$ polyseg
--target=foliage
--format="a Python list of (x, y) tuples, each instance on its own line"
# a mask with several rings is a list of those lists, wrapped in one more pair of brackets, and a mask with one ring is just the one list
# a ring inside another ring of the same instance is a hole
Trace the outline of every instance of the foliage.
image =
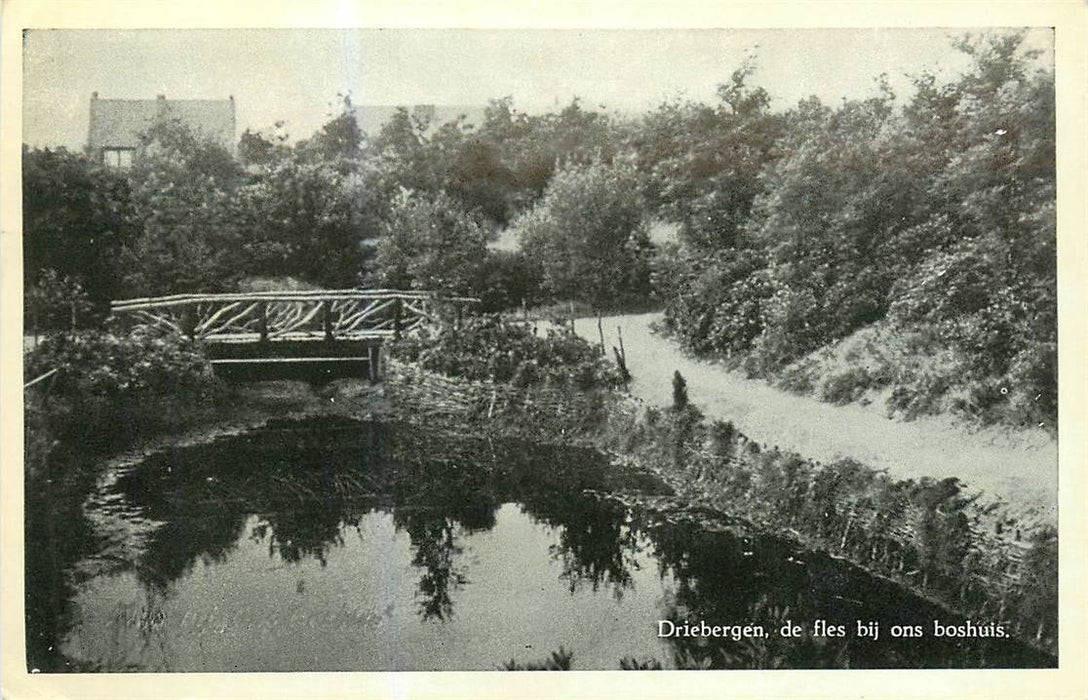
[(295, 150), (310, 156), (316, 160), (337, 163), (343, 175), (349, 174), (362, 152), (364, 145), (364, 137), (358, 123), (350, 96), (341, 94), (339, 112), (331, 117), (311, 138), (300, 143)]
[(761, 191), (760, 174), (763, 168), (779, 156), (778, 140), (784, 129), (784, 117), (770, 112), (770, 97), (764, 89), (748, 87), (747, 82), (755, 69), (755, 63), (747, 62), (732, 74), (728, 82), (718, 86), (718, 104), (667, 102), (646, 117), (629, 138), (637, 156), (638, 168), (647, 175), (643, 182), (649, 200), (657, 211), (669, 219), (681, 223), (681, 236), (685, 243), (701, 251), (712, 251), (734, 245), (742, 234), (755, 197)]
[[(639, 144), (640, 167), (649, 172), (650, 195), (661, 212), (683, 222), (682, 245), (655, 263), (654, 287), (666, 306), (666, 326), (685, 346), (697, 352), (739, 358), (749, 373), (820, 392), (835, 401), (856, 400), (893, 382), (895, 405), (941, 411), (951, 406), (973, 418), (1055, 425), (1057, 388), (1052, 349), (1056, 342), (1053, 72), (1036, 66), (1036, 55), (1023, 49), (1023, 33), (1004, 32), (963, 38), (956, 43), (973, 63), (963, 75), (945, 84), (929, 73), (914, 77), (915, 94), (902, 105), (881, 77), (876, 96), (831, 107), (811, 97), (779, 116), (767, 113), (765, 94), (746, 87), (744, 68), (722, 90), (730, 106), (666, 105), (646, 120)], [(887, 366), (879, 372), (815, 376), (819, 354), (874, 326), (882, 329), (881, 342), (928, 333), (939, 339), (933, 352), (957, 358), (952, 371), (928, 378), (906, 366)], [(718, 161), (710, 135), (739, 156)], [(714, 210), (704, 207), (715, 197), (726, 203)]]
[(477, 290), (487, 252), (484, 235), (478, 223), (457, 206), (450, 197), (442, 193), (432, 196), (403, 190), (393, 203), (389, 217), (384, 223), (375, 261), (375, 276), (379, 287), (423, 289), (466, 294)]
[(213, 140), (202, 138), (178, 121), (159, 121), (143, 135), (130, 175), (134, 218), (141, 232), (123, 250), (125, 286), (134, 294), (147, 295), (202, 291), (226, 291), (245, 271), (241, 264), (241, 232), (232, 211), (234, 194), (242, 178), (242, 170), (224, 147)]
[(389, 202), (400, 187), (433, 195), (445, 191), (463, 210), (489, 223), (502, 225), (539, 198), (560, 164), (586, 163), (593, 159), (611, 160), (617, 148), (616, 126), (608, 115), (584, 109), (577, 98), (558, 112), (531, 116), (516, 110), (511, 97), (490, 101), (480, 125), (469, 124), (464, 116), (442, 124), (435, 124), (433, 107), (398, 108), (365, 148), (365, 155), (376, 176), (373, 183), (380, 202)]
[[(230, 290), (247, 277), (293, 278), (330, 288), (373, 282), (387, 286), (441, 289), (480, 296), (489, 311), (550, 302), (579, 302), (597, 310), (664, 305), (666, 328), (690, 351), (731, 358), (750, 373), (841, 401), (866, 399), (873, 389), (889, 389), (893, 407), (915, 413), (952, 407), (973, 418), (1054, 426), (1057, 407), (1054, 75), (1023, 47), (1023, 32), (1000, 31), (956, 41), (970, 63), (964, 74), (946, 80), (928, 72), (914, 77), (914, 93), (904, 101), (878, 76), (872, 96), (829, 105), (810, 97), (785, 110), (774, 110), (769, 92), (752, 83), (756, 63), (746, 61), (723, 82), (711, 103), (669, 101), (640, 120), (624, 120), (575, 100), (547, 114), (519, 112), (510, 96), (490, 101), (478, 126), (463, 117), (436, 124), (433, 108), (401, 108), (370, 138), (360, 130), (350, 98), (342, 97), (318, 132), (291, 145), (281, 122), (271, 133), (246, 131), (238, 144), (238, 159), (175, 122), (157, 122), (147, 133), (131, 171), (116, 172), (64, 151), (24, 150), (26, 286), (28, 293), (48, 269), (80, 286), (101, 317), (109, 299), (127, 295)], [(914, 365), (818, 376), (817, 356), (874, 327), (890, 342), (933, 332), (940, 369), (921, 373)], [(679, 224), (679, 243), (652, 247), (645, 223), (655, 218)], [(484, 244), (504, 224), (523, 244), (519, 253), (488, 253)]]
[(542, 297), (542, 281), (540, 272), (521, 251), (489, 251), (482, 263), (475, 292), (481, 299), (481, 310), (485, 312), (494, 312), (517, 308), (521, 306), (528, 308), (536, 305)]
[(573, 654), (561, 646), (557, 651), (553, 651), (549, 657), (542, 661), (536, 662), (519, 663), (513, 658), (503, 664), (500, 670), (511, 671), (571, 671)]
[(545, 290), (557, 298), (583, 301), (597, 308), (612, 308), (647, 297), (649, 290), (649, 260), (651, 246), (643, 220), (643, 207), (637, 192), (637, 173), (630, 167), (619, 164), (594, 163), (589, 165), (570, 167), (556, 174), (539, 202), (512, 224), (526, 254), (543, 272)]
[(61, 277), (54, 269), (46, 269), (39, 275), (37, 283), (27, 291), (24, 301), (27, 328), (37, 332), (49, 330), (66, 330), (73, 331), (80, 327), (86, 326), (88, 318), (92, 317), (94, 308), (80, 281), (67, 276)]
[(378, 207), (369, 186), (374, 174), (365, 168), (362, 157), (366, 144), (349, 98), (343, 96), (340, 110), (310, 138), (289, 147), (282, 123), (271, 135), (244, 132), (239, 144), (239, 156), (247, 168), (247, 179), (235, 195), (233, 216), (242, 231), (242, 266), (251, 276), (296, 277), (318, 286), (340, 288), (357, 284), (372, 252), (365, 242), (378, 237)]
[(24, 146), (22, 163), (23, 203), (24, 288), (29, 291), (39, 287), (43, 290), (56, 286), (48, 279), (41, 288), (41, 277), (52, 275), (81, 287), (99, 315), (107, 309), (109, 300), (117, 296), (121, 271), (119, 256), (122, 247), (134, 233), (127, 180), (117, 172), (95, 163), (89, 158), (65, 150), (31, 149)]
[(42, 428), (59, 440), (92, 451), (102, 451), (116, 440), (132, 437), (144, 431), (152, 430), (171, 421), (171, 412), (212, 397), (217, 386), (205, 357), (188, 342), (178, 337), (139, 333), (126, 338), (99, 331), (47, 336), (25, 359), (24, 374), (28, 380), (55, 369), (57, 373), (42, 385), (44, 396), (38, 408), (42, 411)]
[(328, 289), (355, 285), (369, 255), (361, 241), (375, 237), (377, 224), (364, 210), (363, 182), (356, 172), (342, 173), (343, 162), (317, 159), (297, 149), (289, 151), (257, 168), (246, 185), (236, 193), (235, 218), (243, 234), (241, 267), (250, 275), (295, 276)]
[(676, 251), (670, 261), (658, 260), (658, 273), (654, 280), (657, 296), (666, 301), (665, 323), (683, 345), (698, 352), (718, 352), (728, 356), (747, 351), (763, 331), (765, 311), (773, 292), (763, 251), (756, 248), (732, 248), (705, 255)]
[(424, 335), (417, 339), (405, 339), (396, 349), (397, 354), (409, 361), (417, 362), (424, 368), (454, 377), (510, 383), (522, 387), (544, 384), (557, 385), (572, 385), (582, 390), (619, 386), (621, 379), (615, 366), (602, 356), (598, 348), (565, 329), (550, 328), (543, 337), (537, 333), (535, 327), (507, 320), (497, 314), (468, 319), (461, 328), (446, 327), (434, 335)]

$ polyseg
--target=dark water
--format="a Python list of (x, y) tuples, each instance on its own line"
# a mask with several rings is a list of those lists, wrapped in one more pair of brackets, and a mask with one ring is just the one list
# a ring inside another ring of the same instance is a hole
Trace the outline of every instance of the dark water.
[[(666, 488), (651, 477), (612, 466), (597, 453), (580, 449), (436, 437), (405, 426), (328, 420), (286, 424), (206, 446), (177, 450), (98, 479), (69, 528), (32, 532), (27, 551), (30, 665), (50, 670), (159, 671), (442, 670), (495, 669), (510, 660), (540, 662), (562, 646), (576, 670), (617, 669), (625, 657), (683, 667), (743, 668), (1053, 666), (1055, 660), (1013, 643), (979, 639), (958, 642), (932, 638), (932, 621), (962, 622), (925, 602), (842, 562), (775, 538), (754, 536), (723, 517), (670, 506)], [(767, 638), (658, 638), (659, 620), (761, 626)], [(848, 638), (782, 639), (777, 632), (789, 619), (807, 629), (818, 619), (846, 626)], [(875, 643), (855, 637), (856, 620), (881, 622), (881, 636)], [(923, 625), (926, 639), (892, 639), (891, 625)], [(27, 504), (34, 510), (63, 509), (53, 500)]]

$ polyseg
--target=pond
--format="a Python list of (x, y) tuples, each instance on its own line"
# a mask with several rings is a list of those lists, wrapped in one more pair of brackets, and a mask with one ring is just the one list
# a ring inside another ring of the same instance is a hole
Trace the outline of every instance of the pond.
[[(576, 670), (617, 669), (623, 665), (718, 668), (1054, 667), (1056, 660), (1009, 640), (933, 638), (932, 623), (963, 624), (950, 613), (844, 562), (776, 537), (758, 536), (724, 515), (680, 506), (660, 481), (583, 448), (440, 436), (407, 425), (325, 418), (272, 424), (263, 429), (200, 446), (170, 450), (100, 476), (77, 507), (63, 505), (63, 494), (28, 500), (28, 644), (31, 666), (53, 671), (165, 671), (494, 670), (509, 663), (538, 664), (556, 655)], [(701, 622), (722, 627), (721, 636), (659, 636), (659, 632)], [(816, 619), (848, 631), (842, 638), (810, 634)], [(926, 639), (892, 638), (892, 625), (922, 627)], [(858, 620), (881, 625), (877, 641), (857, 638)], [(804, 629), (796, 638), (782, 638), (778, 632), (789, 622)]]

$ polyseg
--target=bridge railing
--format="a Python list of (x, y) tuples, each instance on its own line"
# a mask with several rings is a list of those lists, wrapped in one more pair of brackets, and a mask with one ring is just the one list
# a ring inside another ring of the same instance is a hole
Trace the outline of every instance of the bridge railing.
[(120, 300), (111, 303), (112, 315), (130, 325), (173, 331), (195, 340), (220, 343), (263, 341), (336, 340), (359, 340), (395, 337), (411, 332), (427, 324), (438, 324), (467, 305), (478, 303), (476, 298), (444, 295), (432, 292), (380, 289), (347, 289), (207, 294), (188, 294)]

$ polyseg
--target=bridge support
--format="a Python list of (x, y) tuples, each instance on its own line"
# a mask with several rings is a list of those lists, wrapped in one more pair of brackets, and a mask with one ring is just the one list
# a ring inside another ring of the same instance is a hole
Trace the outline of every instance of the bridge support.
[(214, 371), (217, 375), (229, 381), (260, 381), (280, 379), (298, 380), (320, 383), (342, 378), (366, 378), (373, 382), (381, 380), (381, 341), (332, 341), (327, 342), (298, 341), (294, 342), (240, 343), (207, 344), (206, 348)]
[(382, 379), (381, 350), (381, 346), (371, 346), (368, 350), (368, 366), (369, 378), (372, 383), (376, 383)]

